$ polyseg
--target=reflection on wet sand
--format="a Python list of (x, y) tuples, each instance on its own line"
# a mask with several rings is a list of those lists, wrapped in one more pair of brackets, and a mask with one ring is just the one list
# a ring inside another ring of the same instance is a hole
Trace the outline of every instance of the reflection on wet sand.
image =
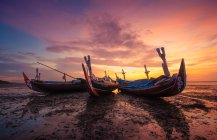
[(33, 122), (37, 127), (30, 128), (30, 130), (28, 130), (20, 136), (21, 138), (36, 139), (75, 139), (78, 135), (77, 136), (78, 133), (75, 128), (76, 128), (78, 121), (75, 116), (79, 114), (85, 107), (88, 95), (87, 93), (78, 93), (74, 94), (58, 94), (41, 96), (37, 96), (31, 97), (23, 109), (22, 117), (25, 118), (26, 122), (31, 122), (31, 120), (35, 120)]
[[(36, 117), (39, 115), (40, 110), (41, 112), (40, 116), (41, 115), (49, 115), (47, 116), (57, 113), (67, 113), (76, 111), (71, 107), (74, 106), (76, 104), (78, 109), (79, 109), (78, 106), (79, 107), (76, 100), (77, 100), (82, 97), (84, 93), (78, 93), (76, 94), (56, 94), (52, 95), (50, 94), (43, 96), (33, 96), (30, 100), (26, 105), (23, 110), (23, 116), (28, 113), (30, 113)], [(42, 111), (43, 109), (43, 113)]]
[[(189, 138), (189, 126), (182, 111), (178, 109), (175, 105), (171, 104), (163, 99), (161, 98), (139, 98), (134, 96), (126, 95), (130, 97), (129, 103), (133, 105), (134, 106), (144, 109), (144, 111), (148, 111), (149, 113), (158, 124), (164, 131), (166, 136), (166, 139), (170, 139), (174, 138), (173, 133), (179, 133), (181, 134), (182, 139), (188, 140)], [(174, 137), (177, 138), (177, 136)], [(175, 132), (174, 131), (175, 128)]]
[(115, 133), (109, 131), (113, 130), (115, 130), (111, 128), (112, 121), (108, 118), (110, 117), (106, 117), (107, 113), (111, 111), (113, 108), (116, 101), (114, 95), (106, 95), (108, 96), (98, 97), (99, 98), (93, 97), (89, 97), (87, 101), (86, 108), (83, 112), (80, 113), (77, 117), (79, 120), (78, 126), (81, 131), (82, 135), (82, 139), (103, 139), (111, 137), (115, 137)]

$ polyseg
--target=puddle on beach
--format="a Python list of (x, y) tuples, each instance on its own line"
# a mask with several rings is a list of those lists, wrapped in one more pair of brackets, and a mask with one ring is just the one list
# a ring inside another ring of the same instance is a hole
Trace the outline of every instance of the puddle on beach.
[(214, 85), (210, 86), (206, 85), (202, 86), (194, 85), (188, 85), (182, 94), (172, 97), (154, 99), (137, 97), (123, 94), (119, 94), (96, 98), (89, 97), (88, 93), (84, 92), (76, 93), (47, 95), (31, 91), (24, 86), (18, 86), (7, 88), (0, 88), (0, 139), (148, 139), (152, 140), (159, 139), (207, 139), (211, 140), (217, 138), (217, 86)]

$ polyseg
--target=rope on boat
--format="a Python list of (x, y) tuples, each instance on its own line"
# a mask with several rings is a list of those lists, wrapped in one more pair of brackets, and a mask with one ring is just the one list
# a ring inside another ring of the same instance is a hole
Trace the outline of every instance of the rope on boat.
[[(74, 79), (79, 79), (77, 78), (76, 78), (68, 74), (63, 72), (51, 67), (39, 62), (36, 62), (39, 64), (51, 69), (55, 71), (63, 74), (65, 78), (65, 76), (66, 76), (70, 77)], [(65, 80), (65, 79), (64, 78), (64, 80)]]

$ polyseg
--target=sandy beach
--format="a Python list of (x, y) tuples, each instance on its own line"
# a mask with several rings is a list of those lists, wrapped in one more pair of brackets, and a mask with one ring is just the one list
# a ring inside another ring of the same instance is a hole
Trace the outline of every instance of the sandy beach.
[(7, 87), (1, 86), (0, 91), (0, 139), (37, 139), (98, 139), (147, 139), (151, 140), (162, 139), (204, 140), (214, 140), (217, 136), (217, 85), (188, 85), (182, 94), (173, 97), (157, 98), (158, 99), (136, 97), (131, 95), (121, 94), (111, 95), (103, 97), (97, 98), (90, 97), (87, 92), (63, 94), (54, 94), (54, 95), (35, 92), (30, 90), (24, 85), (14, 85), (11, 87)]

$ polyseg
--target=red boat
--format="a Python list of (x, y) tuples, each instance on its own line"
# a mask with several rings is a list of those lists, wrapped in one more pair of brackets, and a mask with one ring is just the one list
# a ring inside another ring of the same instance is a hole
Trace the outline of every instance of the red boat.
[(88, 89), (90, 95), (97, 96), (104, 95), (113, 94), (113, 92), (112, 91), (118, 88), (118, 84), (114, 82), (104, 81), (106, 80), (100, 81), (99, 81), (89, 78), (92, 76), (88, 75), (88, 74), (86, 69), (83, 63), (82, 66), (85, 77)]
[(83, 71), (85, 76), (86, 82), (87, 83), (90, 95), (98, 96), (103, 95), (109, 94), (113, 91), (118, 88), (118, 83), (110, 78), (109, 75), (108, 77), (105, 71), (105, 76), (103, 78), (99, 78), (97, 77), (92, 73), (91, 62), (90, 56), (88, 54), (87, 58), (85, 55), (84, 59), (87, 67), (87, 70), (84, 65), (83, 63), (82, 65)]

